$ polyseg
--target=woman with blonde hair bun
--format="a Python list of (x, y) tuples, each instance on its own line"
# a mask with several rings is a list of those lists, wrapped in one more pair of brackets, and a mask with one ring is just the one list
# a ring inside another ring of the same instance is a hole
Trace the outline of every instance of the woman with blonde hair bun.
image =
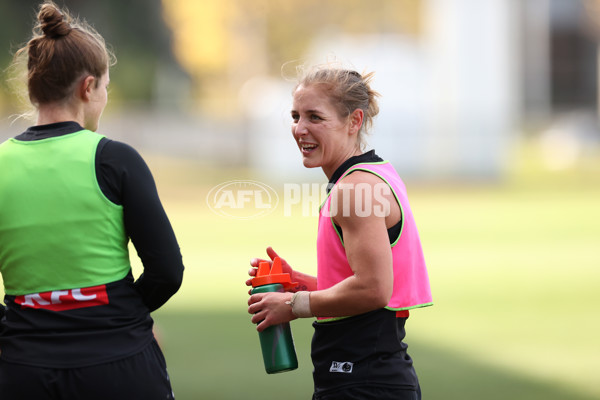
[[(326, 65), (309, 69), (301, 75), (293, 92), (291, 131), (306, 168), (321, 168), (329, 182), (326, 199), (320, 207), (317, 234), (317, 277), (304, 274), (282, 260), (283, 268), (298, 285), (288, 293), (259, 293), (250, 295), (248, 311), (258, 330), (299, 318), (316, 318), (311, 350), (314, 386), (313, 400), (417, 400), (421, 398), (420, 385), (405, 343), (405, 324), (411, 310), (431, 305), (432, 301), (427, 271), (415, 221), (409, 205), (405, 185), (392, 165), (378, 156), (374, 150), (365, 151), (365, 135), (379, 111), (377, 101), (378, 93), (371, 88), (372, 73), (362, 74), (352, 70)], [(249, 274), (254, 276), (261, 259), (252, 259)], [(272, 261), (278, 254), (269, 246), (266, 253)]]
[[(23, 60), (27, 68), (27, 94), (37, 113), (37, 123), (0, 145), (0, 268), (4, 284), (5, 306), (0, 305), (0, 398), (9, 400), (89, 400), (174, 399), (164, 357), (153, 335), (153, 322), (150, 313), (163, 305), (180, 288), (184, 268), (177, 240), (160, 201), (151, 173), (141, 156), (131, 147), (96, 133), (108, 97), (109, 69), (114, 60), (101, 35), (85, 23), (71, 17), (49, 0), (40, 6), (32, 38), (15, 54), (15, 64)], [(145, 270), (137, 280), (133, 278), (127, 245), (131, 238)]]

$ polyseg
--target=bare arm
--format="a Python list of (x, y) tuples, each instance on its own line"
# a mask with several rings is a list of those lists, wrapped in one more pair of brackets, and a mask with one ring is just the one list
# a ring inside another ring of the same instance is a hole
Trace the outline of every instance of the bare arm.
[[(292, 311), (291, 307), (285, 303), (290, 301), (292, 297), (292, 292), (303, 291), (312, 291), (317, 289), (317, 280), (315, 276), (310, 275), (295, 271), (291, 267), (281, 256), (282, 267), (283, 273), (289, 273), (291, 278), (292, 282), (297, 282), (297, 286), (290, 291), (285, 293), (260, 293), (251, 295), (248, 301), (248, 312), (254, 316), (250, 320), (257, 325), (257, 330), (262, 331), (269, 326), (290, 321), (296, 318)], [(246, 286), (251, 286), (252, 279), (256, 274), (259, 263), (267, 260), (255, 258), (251, 260), (251, 268), (248, 273), (252, 277), (246, 281)], [(267, 254), (271, 260), (279, 256), (271, 247), (267, 247)], [(251, 294), (251, 289), (248, 293)]]
[[(375, 195), (375, 186), (387, 184), (374, 175), (366, 172), (355, 172), (343, 179), (346, 186), (338, 185), (332, 194), (332, 200), (339, 211), (333, 220), (343, 229), (346, 254), (354, 275), (327, 289), (317, 291), (313, 289), (310, 294), (310, 308), (314, 316), (329, 317), (356, 315), (383, 307), (389, 302), (393, 288), (393, 277), (392, 256), (387, 229), (400, 220), (400, 209), (390, 190), (384, 197)], [(257, 328), (259, 331), (271, 325), (296, 319), (289, 306), (284, 303), (292, 298), (290, 293), (269, 293), (252, 295), (249, 300), (249, 312), (255, 314), (251, 320), (256, 323), (262, 321)], [(310, 281), (316, 288), (316, 279)]]
[[(387, 197), (383, 199), (375, 196), (375, 186), (385, 184), (381, 179), (370, 173), (358, 171), (347, 176), (332, 192), (332, 200), (338, 208), (333, 220), (342, 228), (346, 253), (353, 275), (328, 289), (312, 293), (310, 299), (311, 310), (315, 316), (351, 316), (381, 308), (387, 305), (392, 294), (393, 281), (392, 255), (387, 232), (388, 217), (391, 221), (395, 216), (390, 216), (390, 206), (397, 205), (391, 193), (392, 198)], [(399, 219), (399, 207), (396, 215)]]

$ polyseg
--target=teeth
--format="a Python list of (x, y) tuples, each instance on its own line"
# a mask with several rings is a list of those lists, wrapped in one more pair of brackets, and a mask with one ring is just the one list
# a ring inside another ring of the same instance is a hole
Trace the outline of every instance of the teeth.
[(317, 147), (317, 145), (315, 144), (301, 144), (302, 149), (305, 150), (313, 149)]

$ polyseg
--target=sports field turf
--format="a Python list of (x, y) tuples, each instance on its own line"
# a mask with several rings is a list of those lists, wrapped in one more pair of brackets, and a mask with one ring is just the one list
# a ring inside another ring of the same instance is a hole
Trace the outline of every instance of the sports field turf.
[[(420, 184), (408, 181), (409, 195), (423, 243), (436, 305), (412, 312), (407, 327), (407, 342), (422, 384), (424, 399), (523, 400), (588, 400), (600, 398), (600, 311), (600, 163), (597, 159), (563, 172), (545, 173), (539, 166), (522, 163), (503, 180), (474, 184)], [(205, 197), (212, 186), (229, 179), (262, 179), (250, 172), (201, 170), (185, 163), (149, 158), (160, 192), (179, 240), (186, 267), (184, 286), (170, 303), (154, 314), (177, 400), (214, 399), (310, 399), (312, 386), (309, 350), (312, 330), (309, 319), (291, 322), (301, 367), (295, 371), (270, 376), (264, 372), (257, 334), (246, 311), (247, 289), (244, 285), (250, 258), (264, 255), (265, 246), (270, 245), (293, 265), (307, 272), (315, 272), (316, 217), (302, 216), (300, 211), (286, 218), (279, 209), (266, 217), (250, 220), (227, 219), (213, 214), (206, 205)], [(185, 176), (170, 173), (186, 167)]]
[[(597, 379), (600, 368), (600, 250), (600, 163), (593, 160), (566, 171), (549, 173), (537, 165), (531, 149), (526, 148), (504, 180), (475, 184), (409, 184), (409, 195), (423, 242), (433, 290), (435, 306), (413, 312), (407, 326), (407, 341), (423, 386), (424, 399), (453, 399), (584, 400), (600, 397), (600, 384)], [(279, 210), (264, 218), (243, 221), (220, 218), (205, 207), (207, 188), (167, 195), (164, 200), (181, 244), (187, 270), (183, 288), (170, 305), (156, 315), (178, 399), (309, 399), (312, 387), (309, 351), (312, 328), (308, 319), (291, 322), (301, 365), (297, 371), (268, 376), (263, 369), (257, 334), (246, 313), (247, 288), (243, 285), (251, 257), (263, 256), (266, 245), (271, 245), (293, 265), (314, 273), (316, 217), (302, 216), (301, 210), (287, 218)], [(229, 179), (258, 179), (250, 174)]]

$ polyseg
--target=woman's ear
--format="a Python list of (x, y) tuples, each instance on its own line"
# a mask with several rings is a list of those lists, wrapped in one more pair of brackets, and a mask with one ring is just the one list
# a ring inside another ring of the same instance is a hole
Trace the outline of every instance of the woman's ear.
[(80, 98), (84, 101), (89, 101), (92, 91), (95, 86), (96, 82), (96, 79), (91, 75), (87, 75), (81, 82), (78, 88), (78, 94)]
[(364, 113), (362, 109), (356, 109), (350, 114), (349, 118), (350, 126), (350, 132), (353, 134), (357, 134), (362, 126), (364, 119)]

